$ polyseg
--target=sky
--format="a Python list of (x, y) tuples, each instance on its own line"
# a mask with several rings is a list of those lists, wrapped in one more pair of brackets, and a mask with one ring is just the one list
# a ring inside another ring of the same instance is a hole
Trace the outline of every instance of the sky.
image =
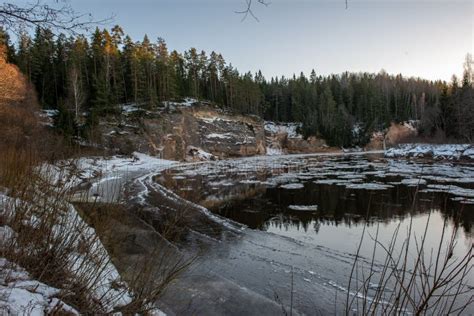
[(433, 79), (450, 80), (452, 74), (460, 75), (466, 53), (474, 51), (474, 0), (350, 0), (346, 9), (344, 0), (270, 0), (267, 7), (254, 2), (253, 8), (259, 22), (249, 16), (242, 21), (243, 16), (234, 12), (245, 8), (245, 0), (71, 0), (72, 6), (79, 12), (91, 12), (96, 19), (113, 16), (113, 24), (118, 24), (135, 40), (141, 40), (146, 33), (152, 41), (159, 37), (165, 38), (169, 48), (182, 52), (192, 47), (208, 52), (214, 51), (222, 53), (226, 61), (236, 67), (242, 72), (262, 70), (265, 77), (298, 75), (301, 71), (308, 75), (313, 68), (318, 74), (325, 75), (347, 71), (356, 72), (362, 71), (377, 72), (383, 69), (389, 73)]

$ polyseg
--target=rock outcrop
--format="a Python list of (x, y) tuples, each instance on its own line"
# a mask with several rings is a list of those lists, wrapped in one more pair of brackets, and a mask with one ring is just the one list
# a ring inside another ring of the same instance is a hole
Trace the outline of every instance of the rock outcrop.
[(365, 146), (366, 150), (381, 150), (390, 147), (395, 146), (401, 143), (409, 141), (418, 135), (418, 131), (416, 127), (416, 121), (407, 121), (409, 122), (396, 123), (392, 122), (389, 128), (384, 131), (376, 132), (373, 133), (369, 143)]
[(385, 141), (388, 146), (392, 146), (400, 143), (408, 141), (412, 138), (418, 136), (418, 131), (416, 127), (416, 122), (412, 121), (402, 123), (398, 124), (392, 122), (385, 136)]
[(135, 151), (160, 157), (164, 159), (182, 161), (193, 161), (210, 160), (270, 154), (289, 154), (322, 152), (330, 150), (323, 139), (315, 137), (304, 138), (299, 132), (300, 125), (296, 123), (281, 123), (265, 122), (257, 116), (236, 114), (211, 105), (187, 99), (184, 103), (172, 102), (166, 102), (165, 107), (152, 111), (144, 111), (133, 105), (123, 105), (122, 115), (109, 117), (102, 120), (96, 132), (100, 139), (98, 142), (114, 153), (127, 154)]
[(196, 104), (196, 105), (170, 108), (166, 108), (159, 111), (148, 111), (130, 110), (130, 106), (121, 118), (111, 117), (103, 120), (99, 125), (99, 134), (103, 145), (114, 152), (126, 154), (135, 151), (141, 152), (157, 156), (164, 159), (177, 160), (199, 160), (211, 157), (221, 158), (261, 155), (266, 154), (265, 137), (263, 120), (255, 116), (245, 115), (240, 115), (229, 113), (216, 107)]
[(302, 124), (292, 123), (283, 123), (265, 122), (265, 137), (267, 144), (267, 152), (270, 154), (292, 154), (313, 153), (327, 151), (329, 148), (323, 139), (313, 136), (304, 139), (302, 135), (298, 132)]

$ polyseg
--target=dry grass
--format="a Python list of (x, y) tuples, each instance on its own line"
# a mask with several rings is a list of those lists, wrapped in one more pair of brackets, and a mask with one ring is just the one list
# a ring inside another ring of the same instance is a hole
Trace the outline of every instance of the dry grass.
[[(472, 268), (473, 259), (472, 246), (461, 256), (454, 255), (456, 246), (456, 238), (459, 227), (459, 218), (453, 217), (455, 223), (452, 232), (448, 233), (448, 218), (445, 219), (437, 248), (433, 249), (427, 246), (427, 232), (430, 225), (430, 215), (423, 231), (414, 231), (412, 217), (405, 235), (401, 229), (401, 222), (397, 227), (388, 245), (379, 241), (379, 224), (374, 236), (367, 233), (364, 227), (353, 265), (347, 289), (345, 315), (386, 315), (403, 314), (426, 315), (445, 315), (452, 314), (461, 315), (466, 308), (474, 302), (473, 289), (467, 284)], [(360, 255), (360, 250), (365, 238), (369, 238), (373, 244), (372, 258), (369, 258), (369, 266)], [(377, 267), (375, 256), (376, 252), (382, 252), (384, 258), (381, 269)], [(415, 193), (413, 208), (417, 202)], [(403, 241), (401, 245), (397, 245), (399, 240)]]
[(0, 135), (2, 135), (2, 140), (0, 143), (0, 150), (4, 150), (12, 147), (22, 147), (27, 142), (33, 144), (34, 140), (38, 140), (38, 132), (41, 128), (36, 113), (39, 109), (34, 91), (17, 67), (6, 62), (5, 53), (5, 47), (0, 44)]
[[(59, 168), (44, 164), (35, 150), (11, 148), (0, 153), (0, 188), (7, 192), (8, 197), (0, 205), (0, 225), (10, 227), (13, 231), (13, 237), (1, 243), (0, 255), (23, 268), (35, 279), (39, 281), (62, 290), (57, 298), (74, 307), (82, 313), (89, 314), (100, 314), (119, 311), (129, 314), (148, 312), (169, 283), (188, 265), (190, 261), (173, 261), (171, 265), (167, 259), (171, 256), (161, 247), (156, 247), (154, 253), (135, 262), (128, 262), (130, 267), (122, 267), (119, 271), (129, 270), (135, 272), (124, 278), (118, 274), (110, 255), (99, 238), (100, 227), (92, 229), (76, 211), (75, 207), (70, 203), (72, 198), (77, 199), (72, 186), (68, 185), (69, 181), (74, 175), (71, 168)], [(104, 209), (119, 207), (113, 204), (88, 203), (88, 212), (100, 212)], [(160, 262), (167, 262), (166, 266), (160, 266)]]
[[(1, 250), (1, 256), (27, 270), (34, 279), (63, 290), (58, 298), (86, 313), (107, 312), (108, 307), (127, 295), (128, 289), (124, 287), (114, 291), (103, 282), (115, 277), (109, 265), (109, 256), (100, 245), (97, 235), (85, 224), (68, 201), (69, 190), (66, 186), (53, 184), (48, 178), (54, 170), (39, 170), (35, 155), (28, 151), (10, 151), (1, 154), (0, 183), (7, 188), (8, 197), (3, 203), (2, 224), (12, 228), (14, 237), (4, 241)], [(97, 293), (102, 293), (103, 299), (97, 300)], [(53, 174), (61, 178), (67, 175)]]

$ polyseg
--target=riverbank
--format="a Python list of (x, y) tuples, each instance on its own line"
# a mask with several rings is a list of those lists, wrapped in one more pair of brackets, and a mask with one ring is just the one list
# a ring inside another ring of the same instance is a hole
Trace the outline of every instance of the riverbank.
[(437, 144), (409, 143), (407, 144), (401, 144), (386, 150), (385, 157), (390, 158), (417, 158), (439, 160), (455, 160), (474, 161), (474, 144)]

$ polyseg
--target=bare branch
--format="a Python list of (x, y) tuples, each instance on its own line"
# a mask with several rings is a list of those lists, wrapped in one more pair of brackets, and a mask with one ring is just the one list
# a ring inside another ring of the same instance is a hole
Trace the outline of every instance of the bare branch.
[[(236, 11), (235, 13), (244, 15), (243, 16), (242, 21), (244, 21), (248, 16), (249, 15), (254, 18), (258, 23), (259, 21), (259, 20), (256, 16), (252, 10), (252, 4), (253, 0), (245, 0), (246, 4), (246, 7), (241, 11)], [(269, 4), (271, 3), (265, 0), (257, 0), (258, 3), (265, 6), (271, 5)]]
[(64, 32), (76, 35), (78, 31), (87, 31), (98, 24), (105, 24), (111, 21), (112, 17), (100, 20), (94, 20), (91, 14), (82, 14), (75, 11), (71, 6), (67, 0), (62, 0), (52, 1), (51, 5), (44, 0), (35, 0), (35, 2), (28, 3), (21, 5), (6, 2), (0, 5), (0, 24), (6, 29), (18, 34), (25, 29), (37, 27), (50, 29), (54, 32)]
[[(235, 11), (235, 13), (243, 15), (242, 21), (246, 20), (246, 19), (249, 15), (258, 22), (260, 21), (254, 13), (252, 9), (253, 0), (245, 0), (245, 8), (241, 11)], [(271, 4), (271, 3), (265, 0), (257, 0), (257, 3), (267, 6)], [(347, 11), (348, 7), (348, 0), (345, 0), (345, 8)]]

